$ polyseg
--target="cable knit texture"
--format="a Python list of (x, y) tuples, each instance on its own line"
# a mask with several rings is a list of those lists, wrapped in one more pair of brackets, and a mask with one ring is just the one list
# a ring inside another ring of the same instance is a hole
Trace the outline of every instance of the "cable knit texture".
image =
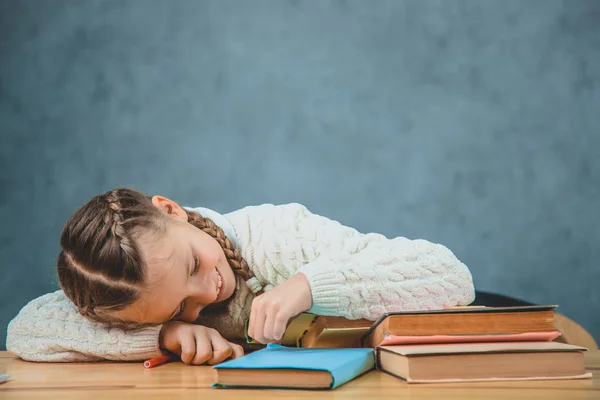
[[(474, 289), (470, 271), (446, 247), (423, 240), (411, 240), (401, 237), (390, 239), (378, 234), (362, 234), (337, 222), (312, 213), (299, 203), (278, 206), (267, 204), (244, 208), (226, 215), (235, 230), (241, 253), (263, 286), (269, 284), (276, 286), (297, 273), (303, 273), (310, 283), (313, 299), (312, 312), (322, 315), (342, 316), (351, 319), (376, 319), (385, 312), (444, 308), (471, 303), (474, 299)], [(24, 359), (34, 361), (142, 360), (159, 354), (158, 339), (161, 325), (131, 332), (89, 321), (81, 315), (60, 290), (34, 300), (24, 307), (8, 327), (7, 348)], [(226, 338), (238, 341), (243, 337), (243, 322), (248, 315), (253, 295), (244, 285), (238, 285), (235, 296), (223, 310), (200, 318), (197, 322), (218, 329)]]

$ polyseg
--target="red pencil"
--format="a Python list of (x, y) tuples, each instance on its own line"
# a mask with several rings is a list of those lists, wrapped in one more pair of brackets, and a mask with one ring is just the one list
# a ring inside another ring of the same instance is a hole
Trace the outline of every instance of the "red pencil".
[(147, 368), (151, 368), (159, 366), (167, 363), (173, 361), (177, 360), (177, 356), (176, 356), (172, 354), (168, 354), (166, 355), (162, 355), (151, 359), (144, 362), (144, 367)]

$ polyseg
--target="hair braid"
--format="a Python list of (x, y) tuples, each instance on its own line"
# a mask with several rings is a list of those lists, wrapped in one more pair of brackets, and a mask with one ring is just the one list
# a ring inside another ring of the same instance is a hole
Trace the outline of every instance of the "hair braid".
[[(153, 232), (160, 235), (164, 233), (167, 221), (163, 212), (153, 205), (152, 198), (134, 190), (119, 188), (94, 197), (76, 211), (67, 221), (61, 235), (60, 242), (62, 250), (59, 254), (57, 265), (58, 278), (65, 294), (74, 304), (83, 315), (98, 322), (109, 322), (129, 329), (145, 325), (141, 323), (122, 321), (114, 315), (115, 311), (121, 310), (139, 299), (144, 288), (145, 276), (145, 265), (139, 242), (140, 236), (147, 232)], [(215, 239), (221, 247), (230, 266), (236, 276), (236, 280), (251, 280), (255, 276), (234, 244), (226, 235), (211, 219), (203, 217), (196, 212), (186, 210), (189, 223), (200, 229)]]
[(233, 243), (226, 235), (223, 230), (210, 219), (202, 216), (198, 213), (194, 211), (186, 210), (189, 223), (200, 229), (215, 239), (219, 244), (223, 250), (229, 264), (234, 271), (236, 273), (245, 280), (248, 280), (254, 277), (253, 273), (249, 268), (247, 263)]
[(135, 237), (141, 226), (159, 226), (157, 221), (160, 214), (142, 194), (128, 190), (116, 189), (95, 197), (79, 209), (67, 222), (61, 236), (61, 250), (57, 263), (58, 276), (65, 295), (76, 305), (81, 314), (99, 322), (114, 321), (107, 313), (119, 310), (138, 299), (144, 278), (143, 261)]

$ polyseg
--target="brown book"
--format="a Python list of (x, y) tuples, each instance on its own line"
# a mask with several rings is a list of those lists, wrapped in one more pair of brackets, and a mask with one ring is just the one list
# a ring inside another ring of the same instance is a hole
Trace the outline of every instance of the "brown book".
[(549, 305), (543, 306), (489, 307), (466, 307), (426, 311), (389, 313), (379, 318), (365, 334), (362, 340), (362, 346), (375, 348), (380, 345), (387, 335), (398, 336), (466, 335), (495, 335), (518, 334), (538, 332), (551, 332), (556, 331), (554, 320), (554, 310), (557, 306)]
[(350, 320), (340, 317), (322, 316), (318, 316), (307, 326), (297, 342), (297, 347), (312, 348), (352, 348), (361, 347), (361, 340), (373, 324), (373, 321), (365, 320)]
[[(371, 326), (373, 322), (366, 320), (350, 320), (340, 317), (335, 317), (321, 316), (310, 313), (302, 313), (290, 321), (281, 342), (282, 345), (294, 347), (315, 348), (356, 348), (360, 347), (361, 339)], [(247, 335), (248, 322), (246, 323), (245, 329), (246, 343), (252, 343), (259, 344)]]
[(382, 346), (377, 348), (377, 367), (382, 371), (405, 380), (409, 383), (426, 383), (505, 380), (571, 379), (592, 377), (585, 372), (583, 352), (586, 348), (554, 342), (522, 343), (487, 343), (439, 344), (392, 346)]

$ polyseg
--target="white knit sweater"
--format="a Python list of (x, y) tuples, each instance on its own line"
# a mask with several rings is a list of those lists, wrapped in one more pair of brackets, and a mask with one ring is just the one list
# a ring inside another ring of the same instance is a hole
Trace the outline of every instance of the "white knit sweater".
[[(446, 247), (423, 240), (411, 240), (401, 237), (390, 239), (378, 234), (362, 234), (335, 221), (313, 214), (302, 205), (292, 204), (277, 206), (268, 204), (246, 208), (224, 215), (233, 228), (243, 257), (262, 284), (278, 285), (299, 272), (305, 274), (310, 283), (313, 299), (311, 312), (323, 315), (342, 316), (351, 319), (376, 319), (384, 312), (426, 309), (438, 309), (468, 304), (474, 300), (474, 289), (470, 271)], [(91, 321), (83, 317), (60, 290), (33, 300), (21, 310), (8, 326), (7, 349), (26, 360), (41, 361), (143, 360), (160, 354), (158, 339), (161, 325), (134, 332), (128, 332)], [(242, 301), (242, 307), (249, 307), (250, 302)]]

